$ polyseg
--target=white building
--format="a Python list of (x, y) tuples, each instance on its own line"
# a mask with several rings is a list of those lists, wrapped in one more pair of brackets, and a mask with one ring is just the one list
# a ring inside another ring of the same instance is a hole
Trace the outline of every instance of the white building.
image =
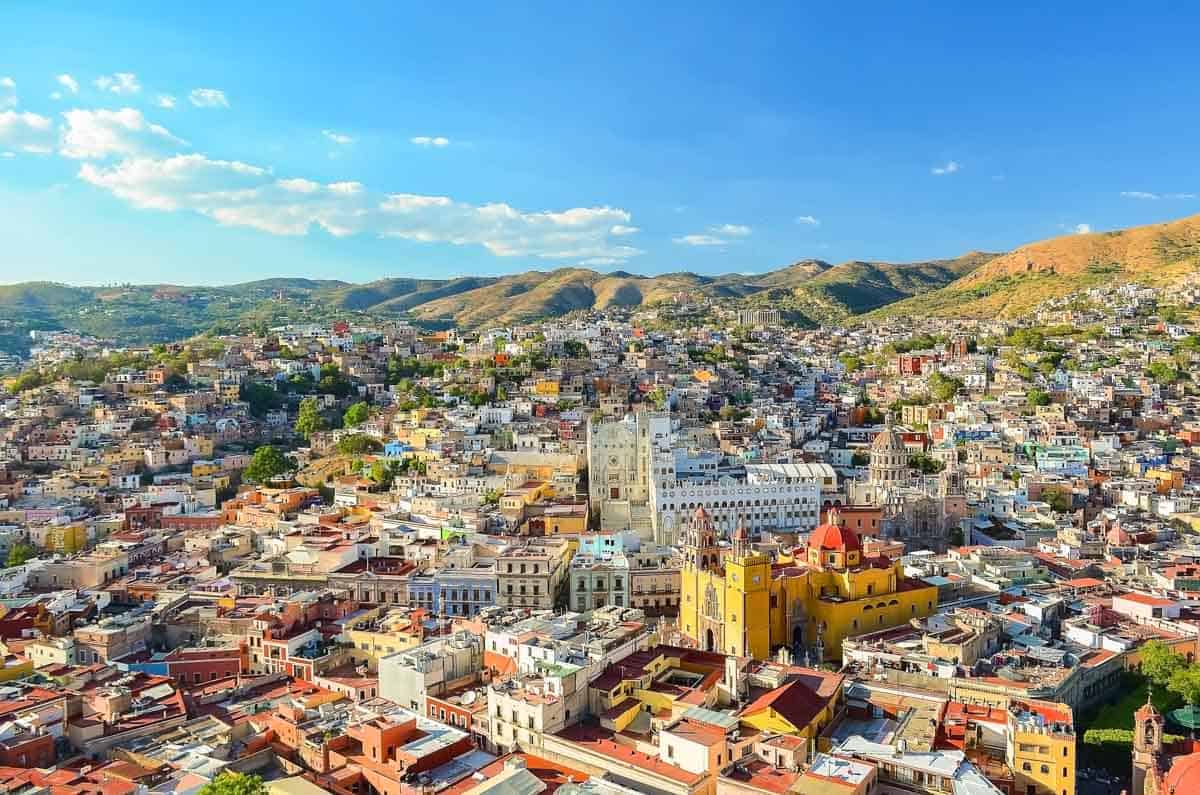
[(716, 527), (728, 534), (742, 524), (752, 531), (810, 531), (818, 525), (823, 492), (834, 492), (837, 488), (836, 472), (829, 464), (821, 463), (768, 464), (746, 465), (742, 477), (714, 472), (707, 477), (678, 477), (675, 456), (658, 456), (651, 487), (655, 524), (655, 538), (659, 544), (674, 545), (677, 531), (700, 506), (711, 516)]

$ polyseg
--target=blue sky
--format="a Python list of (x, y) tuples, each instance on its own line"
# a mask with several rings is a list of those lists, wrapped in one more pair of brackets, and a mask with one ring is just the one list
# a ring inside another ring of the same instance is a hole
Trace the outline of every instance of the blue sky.
[(6, 38), (0, 61), (0, 281), (227, 283), (270, 275), (363, 280), (402, 275), (496, 274), (571, 265), (637, 272), (763, 272), (802, 258), (912, 260), (1007, 248), (1044, 237), (1166, 220), (1200, 212), (1200, 57), (1194, 36), (1200, 12), (1186, 5), (1010, 7), (932, 3), (859, 5), (853, 12), (791, 4), (478, 4), (448, 9), (446, 4), (110, 3), (101, 11), (80, 4), (28, 2), (0, 8)]

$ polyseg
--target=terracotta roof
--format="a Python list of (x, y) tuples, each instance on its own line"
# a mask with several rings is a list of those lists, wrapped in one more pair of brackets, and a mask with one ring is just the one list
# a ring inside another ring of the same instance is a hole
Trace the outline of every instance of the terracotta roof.
[(741, 715), (752, 715), (767, 709), (772, 709), (795, 727), (801, 729), (810, 724), (813, 720), (828, 703), (829, 698), (818, 695), (800, 678), (765, 693), (742, 710)]

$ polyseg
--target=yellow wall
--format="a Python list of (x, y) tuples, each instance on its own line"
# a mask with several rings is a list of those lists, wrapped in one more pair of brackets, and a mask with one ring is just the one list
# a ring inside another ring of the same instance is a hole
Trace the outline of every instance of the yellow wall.
[(32, 660), (26, 659), (18, 663), (11, 666), (6, 666), (0, 667), (0, 682), (6, 682), (24, 678), (30, 676), (34, 673), (34, 668)]
[(70, 554), (77, 552), (85, 547), (87, 542), (87, 531), (82, 525), (68, 525), (55, 528), (48, 532), (45, 537), (45, 545), (47, 550)]
[(1012, 740), (1013, 746), (1013, 762), (1012, 766), (1017, 792), (1026, 793), (1028, 785), (1035, 785), (1038, 795), (1075, 795), (1075, 735), (1059, 735), (1014, 731)]
[[(937, 589), (933, 586), (896, 590), (903, 581), (902, 567), (898, 561), (886, 570), (874, 567), (844, 570), (805, 568), (774, 579), (769, 560), (752, 554), (743, 559), (733, 556), (726, 557), (724, 575), (695, 567), (689, 560), (681, 576), (681, 603), (679, 628), (701, 648), (707, 648), (707, 632), (712, 629), (717, 652), (766, 659), (774, 648), (791, 644), (797, 602), (805, 621), (804, 636), (806, 645), (813, 646), (820, 634), (826, 660), (840, 660), (842, 641), (847, 637), (903, 624), (912, 618), (930, 615), (937, 606)], [(711, 584), (718, 600), (718, 621), (705, 616), (705, 601)]]
[(416, 635), (410, 635), (398, 632), (373, 632), (366, 630), (352, 630), (345, 630), (348, 640), (354, 644), (354, 650), (353, 655), (357, 658), (361, 656), (366, 656), (369, 670), (373, 671), (377, 670), (378, 658), (392, 653), (409, 649), (420, 645), (420, 637)]

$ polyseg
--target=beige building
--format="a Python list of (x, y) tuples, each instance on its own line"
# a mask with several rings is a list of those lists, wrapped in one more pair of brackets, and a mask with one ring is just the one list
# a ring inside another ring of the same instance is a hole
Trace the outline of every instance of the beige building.
[(58, 561), (39, 561), (29, 569), (28, 582), (30, 588), (52, 590), (65, 589), (92, 588), (105, 585), (127, 574), (129, 569), (129, 559), (127, 553), (107, 551), (103, 552), (98, 551)]
[(496, 564), (497, 586), (497, 604), (503, 607), (525, 607), (537, 610), (554, 609), (560, 591), (567, 578), (572, 549), (568, 541), (554, 537), (531, 540), (526, 546), (513, 548), (500, 555)]

